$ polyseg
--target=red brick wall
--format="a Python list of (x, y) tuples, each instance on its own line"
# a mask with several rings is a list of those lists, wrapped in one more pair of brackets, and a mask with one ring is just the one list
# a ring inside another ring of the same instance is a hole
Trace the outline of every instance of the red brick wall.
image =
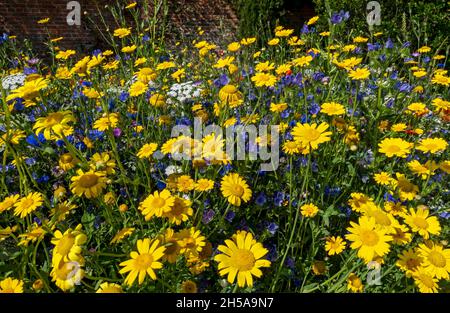
[[(102, 28), (98, 12), (98, 7), (105, 16), (113, 30), (116, 26), (113, 20), (108, 14), (108, 10), (104, 8), (105, 4), (114, 3), (116, 1), (98, 0), (78, 0), (81, 6), (81, 26), (68, 26), (66, 20), (69, 11), (66, 7), (69, 0), (0, 0), (0, 32), (6, 32), (12, 35), (16, 35), (20, 38), (29, 38), (38, 49), (46, 48), (43, 44), (48, 38), (47, 28), (52, 38), (65, 37), (58, 45), (63, 48), (72, 48), (86, 50), (101, 46), (102, 42), (101, 36), (83, 13), (85, 12)], [(179, 37), (181, 33), (186, 37), (190, 37), (195, 34), (198, 26), (202, 26), (212, 39), (230, 35), (237, 27), (237, 18), (227, 0), (169, 0), (169, 36)], [(50, 16), (50, 23), (43, 25), (38, 25), (36, 21)], [(133, 1), (120, 0), (124, 3), (128, 3)], [(221, 31), (224, 29), (229, 31)]]
[[(104, 5), (112, 1), (102, 0), (78, 0), (81, 6), (81, 25), (68, 26), (66, 19), (70, 11), (66, 7), (69, 0), (0, 0), (0, 30), (19, 37), (20, 38), (29, 38), (38, 49), (42, 49), (43, 42), (47, 41), (49, 32), (51, 38), (64, 37), (59, 46), (67, 48), (90, 48), (99, 44), (101, 40), (96, 32), (83, 14), (85, 10), (94, 20), (98, 19), (98, 13), (97, 8), (100, 8), (105, 14)], [(50, 23), (43, 25), (38, 25), (36, 21), (50, 16)], [(100, 26), (102, 24), (96, 23)]]

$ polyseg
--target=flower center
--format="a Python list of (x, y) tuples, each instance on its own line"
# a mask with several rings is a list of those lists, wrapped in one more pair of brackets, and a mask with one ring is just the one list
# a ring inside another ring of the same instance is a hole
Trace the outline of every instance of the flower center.
[(61, 113), (57, 112), (56, 113), (52, 113), (48, 116), (46, 121), (48, 125), (48, 126), (52, 126), (56, 125), (60, 123), (63, 117), (63, 115)]
[(27, 208), (27, 209), (32, 206), (34, 202), (33, 199), (29, 198), (28, 198), (24, 200), (23, 200), (21, 204), (21, 205), (23, 208)]
[(306, 131), (304, 137), (309, 141), (314, 141), (316, 140), (320, 137), (321, 133), (315, 129), (308, 129), (310, 130)]
[(420, 260), (412, 258), (411, 258), (406, 261), (406, 263), (407, 267), (412, 270), (416, 269), (420, 264)]
[(248, 271), (252, 269), (255, 263), (255, 259), (253, 254), (251, 251), (244, 249), (238, 249), (232, 258), (232, 262), (233, 266), (237, 268), (240, 271)]
[(235, 196), (240, 197), (244, 194), (244, 188), (241, 186), (236, 184), (232, 186), (232, 191)]
[(373, 246), (377, 244), (379, 240), (378, 234), (375, 231), (371, 230), (363, 230), (360, 235), (362, 241), (364, 245), (369, 246)]
[(135, 266), (137, 270), (145, 270), (149, 268), (153, 262), (153, 256), (147, 253), (146, 253), (139, 255), (135, 260)]
[(165, 204), (165, 199), (164, 199), (160, 197), (156, 198), (154, 198), (153, 201), (153, 206), (157, 208), (162, 208)]
[(94, 186), (98, 183), (98, 176), (94, 174), (84, 174), (79, 180), (79, 184), (84, 188), (90, 188)]
[(433, 288), (434, 286), (434, 282), (431, 276), (424, 274), (420, 274), (419, 278), (424, 285), (429, 288)]
[(235, 86), (231, 85), (228, 85), (224, 86), (222, 90), (226, 93), (231, 94), (237, 93), (236, 92), (237, 90)]
[(423, 229), (427, 229), (429, 225), (425, 218), (421, 217), (415, 217), (414, 220), (414, 224), (419, 228)]
[(67, 155), (63, 155), (61, 158), (62, 162), (65, 163), (71, 163), (73, 159), (73, 157), (69, 154), (65, 154)]
[(443, 268), (446, 264), (446, 260), (444, 256), (440, 253), (436, 251), (433, 251), (429, 254), (428, 259), (434, 266)]

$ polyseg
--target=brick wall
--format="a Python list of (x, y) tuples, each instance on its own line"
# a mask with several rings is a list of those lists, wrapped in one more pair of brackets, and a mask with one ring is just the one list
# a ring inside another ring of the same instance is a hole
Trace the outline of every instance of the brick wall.
[[(29, 38), (38, 51), (46, 47), (42, 44), (48, 40), (47, 28), (51, 38), (65, 37), (58, 45), (63, 48), (72, 48), (84, 50), (90, 50), (95, 47), (102, 47), (103, 41), (99, 32), (88, 19), (87, 15), (95, 21), (96, 25), (103, 29), (98, 10), (104, 14), (111, 29), (116, 27), (112, 17), (108, 15), (108, 10), (103, 6), (116, 1), (96, 0), (78, 0), (81, 6), (81, 26), (67, 26), (66, 17), (70, 11), (66, 7), (69, 0), (0, 0), (0, 32), (5, 32), (23, 38)], [(169, 0), (169, 36), (176, 37), (193, 37), (198, 26), (202, 27), (212, 40), (224, 37), (229, 37), (237, 27), (237, 18), (227, 0)], [(50, 22), (45, 25), (38, 25), (36, 21), (50, 16)], [(122, 4), (129, 1), (121, 0)]]

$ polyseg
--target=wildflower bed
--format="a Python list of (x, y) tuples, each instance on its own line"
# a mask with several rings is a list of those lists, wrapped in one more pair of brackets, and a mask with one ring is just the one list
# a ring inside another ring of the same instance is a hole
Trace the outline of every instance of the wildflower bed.
[[(199, 38), (191, 44), (178, 44), (171, 50), (156, 46), (140, 23), (133, 28), (123, 25), (110, 33), (111, 49), (84, 54), (58, 48), (59, 37), (48, 40), (50, 51), (45, 62), (20, 49), (16, 39), (4, 35), (0, 41), (2, 75), (0, 128), (1, 172), (0, 214), (0, 292), (228, 292), (232, 291), (303, 292), (435, 292), (447, 289), (450, 269), (448, 193), (450, 162), (448, 157), (449, 83), (444, 47), (422, 47), (416, 50), (379, 32), (348, 38), (344, 27), (346, 15), (326, 29), (316, 29), (317, 16), (306, 22), (300, 34), (279, 26), (261, 49), (254, 38), (245, 38), (222, 47)], [(215, 133), (199, 138), (183, 135), (170, 137), (174, 125), (193, 129), (195, 117), (205, 125), (215, 124), (225, 129), (248, 125), (276, 126), (280, 146), (270, 133), (248, 139), (244, 146), (246, 153), (268, 147), (279, 150), (279, 159), (271, 170), (261, 170), (262, 159), (235, 160), (224, 150), (229, 141)], [(135, 6), (124, 7), (137, 17)]]

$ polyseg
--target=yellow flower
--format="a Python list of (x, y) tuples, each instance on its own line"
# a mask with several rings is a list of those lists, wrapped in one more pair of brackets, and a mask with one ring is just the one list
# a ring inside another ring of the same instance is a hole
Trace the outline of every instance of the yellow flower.
[(429, 211), (426, 209), (418, 208), (416, 212), (413, 208), (409, 208), (409, 214), (404, 214), (405, 222), (410, 227), (412, 231), (417, 233), (425, 239), (428, 239), (430, 236), (430, 234), (435, 235), (440, 235), (441, 227), (438, 220), (437, 216), (429, 216)]
[(381, 171), (383, 172), (381, 172), (374, 174), (374, 179), (376, 183), (382, 185), (386, 186), (391, 184), (392, 178), (389, 173), (385, 172)]
[(113, 244), (120, 242), (126, 237), (130, 236), (133, 232), (134, 232), (135, 228), (123, 228), (114, 236), (110, 243)]
[(117, 113), (112, 113), (108, 114), (103, 114), (105, 115), (94, 122), (93, 128), (100, 131), (106, 131), (111, 128), (115, 128), (118, 124), (119, 120), (119, 114)]
[(350, 70), (349, 75), (349, 77), (353, 79), (354, 80), (362, 80), (367, 79), (370, 75), (370, 71), (366, 68), (359, 68), (355, 70)]
[(151, 279), (156, 280), (157, 278), (154, 270), (163, 268), (163, 264), (157, 260), (162, 258), (166, 249), (165, 247), (160, 246), (160, 242), (158, 239), (154, 240), (147, 238), (141, 240), (140, 238), (137, 242), (137, 252), (133, 250), (130, 254), (131, 259), (130, 259), (119, 264), (123, 267), (119, 272), (120, 274), (129, 273), (123, 282), (127, 285), (131, 286), (138, 277), (139, 286), (143, 283), (146, 276), (150, 276)]
[(26, 196), (17, 200), (18, 201), (14, 203), (15, 210), (14, 208), (14, 215), (23, 218), (25, 217), (34, 211), (43, 204), (44, 200), (43, 196), (41, 193), (37, 192), (31, 192)]
[(47, 24), (50, 20), (50, 18), (43, 18), (45, 19), (41, 19), (36, 22), (39, 24)]
[(60, 263), (55, 265), (52, 270), (50, 274), (52, 279), (59, 288), (64, 291), (67, 291), (71, 289), (76, 285), (79, 284), (84, 275), (84, 271), (79, 263), (75, 261), (65, 262), (61, 261)]
[(90, 60), (90, 56), (86, 56), (75, 64), (72, 68), (71, 71), (72, 74), (77, 74), (81, 77), (83, 77), (90, 74), (89, 67), (88, 69), (88, 64)]
[(400, 196), (400, 199), (403, 201), (409, 200), (413, 200), (419, 190), (418, 186), (410, 182), (405, 176), (405, 175), (398, 173), (396, 173), (396, 180), (393, 180), (393, 184), (394, 186), (397, 190)]
[(43, 132), (44, 136), (47, 140), (54, 140), (62, 138), (62, 137), (71, 135), (73, 132), (73, 128), (67, 124), (75, 122), (75, 119), (70, 111), (60, 111), (58, 112), (50, 113), (45, 117), (41, 117), (37, 119), (32, 129), (35, 130), (36, 136)]
[(160, 192), (156, 191), (151, 195), (150, 195), (143, 201), (139, 204), (139, 209), (145, 217), (145, 220), (150, 220), (154, 216), (160, 217), (166, 212), (170, 211), (174, 204), (175, 198), (171, 194), (169, 190), (165, 189)]
[(412, 103), (409, 105), (408, 106), (406, 111), (404, 112), (415, 114), (419, 116), (426, 114), (428, 111), (428, 110), (425, 104), (416, 102), (418, 103)]
[(180, 192), (185, 193), (190, 191), (194, 189), (194, 180), (188, 175), (182, 175), (178, 177), (177, 176), (176, 182), (177, 190)]
[(277, 80), (277, 79), (274, 75), (266, 73), (256, 73), (255, 75), (251, 77), (251, 79), (255, 84), (257, 87), (261, 87), (265, 86), (268, 87), (272, 87), (276, 84)]
[(436, 111), (440, 112), (445, 111), (450, 111), (450, 101), (446, 101), (440, 98), (436, 98), (432, 100), (432, 105), (436, 107)]
[(227, 84), (220, 89), (219, 94), (219, 98), (222, 103), (227, 105), (231, 107), (232, 108), (236, 107), (242, 104), (243, 102), (243, 96), (241, 92), (233, 85)]
[(320, 16), (315, 16), (311, 18), (307, 21), (306, 25), (307, 23), (308, 27), (309, 25), (313, 25), (314, 24), (318, 21), (319, 17)]
[(52, 258), (52, 266), (56, 267), (58, 265), (62, 262), (66, 262), (75, 261), (83, 264), (83, 258), (81, 254), (82, 250), (81, 246), (86, 243), (87, 239), (86, 235), (81, 231), (83, 225), (79, 224), (75, 229), (68, 228), (63, 234), (60, 230), (55, 230), (54, 237), (51, 242), (54, 246)]
[(130, 46), (126, 46), (121, 49), (122, 52), (125, 53), (129, 54), (134, 52), (136, 49), (137, 48), (136, 45), (132, 45)]
[(305, 204), (301, 206), (300, 210), (302, 215), (306, 217), (312, 218), (317, 215), (318, 211), (319, 213), (319, 209), (316, 205), (312, 204)]
[(293, 140), (288, 141), (290, 140), (284, 142), (282, 148), (284, 153), (291, 155), (298, 153), (300, 153), (303, 149), (301, 145), (297, 142)]
[(295, 66), (298, 66), (303, 67), (308, 66), (313, 59), (314, 58), (310, 55), (306, 55), (308, 56), (303, 56), (292, 60), (292, 64)]
[(400, 138), (385, 138), (378, 144), (379, 148), (379, 152), (384, 154), (388, 157), (399, 156), (397, 157), (405, 158), (410, 152), (411, 147), (414, 145)]
[(341, 236), (333, 236), (326, 239), (325, 249), (330, 256), (339, 254), (344, 250), (346, 246), (346, 243)]
[(206, 244), (205, 240), (207, 239), (201, 233), (201, 232), (194, 227), (190, 228), (181, 230), (178, 234), (178, 243), (180, 247), (180, 253), (184, 254), (186, 257), (190, 258), (195, 257), (199, 257), (200, 251), (201, 253)]
[(148, 84), (150, 81), (154, 81), (156, 79), (157, 75), (157, 73), (152, 69), (147, 67), (143, 67), (145, 68), (142, 68), (136, 73), (138, 80), (144, 84)]
[(312, 149), (314, 150), (318, 148), (319, 144), (326, 142), (331, 140), (330, 135), (333, 134), (329, 131), (326, 131), (329, 126), (327, 123), (323, 122), (319, 125), (315, 123), (311, 124), (311, 125), (307, 123), (303, 124), (297, 124), (292, 130), (292, 135), (295, 141), (301, 144), (303, 147)]
[(55, 216), (58, 222), (59, 221), (63, 221), (68, 214), (72, 211), (78, 207), (74, 204), (73, 204), (66, 200), (66, 201), (63, 202), (58, 204), (54, 207), (50, 213), (51, 217)]
[(368, 38), (364, 37), (358, 36), (354, 38), (353, 41), (355, 43), (364, 43), (368, 41)]
[(124, 8), (127, 9), (131, 9), (135, 7), (136, 7), (137, 3), (138, 2), (133, 2), (129, 4)]
[(175, 63), (171, 61), (166, 61), (164, 62), (163, 62), (157, 65), (156, 69), (159, 70), (163, 70), (176, 67)]
[(278, 39), (280, 38), (274, 38), (270, 40), (266, 43), (270, 46), (274, 46), (278, 44), (280, 40)]
[(235, 52), (239, 50), (240, 48), (240, 44), (237, 42), (233, 42), (229, 44), (227, 48), (229, 50), (227, 51), (234, 52)]
[(129, 91), (131, 97), (135, 97), (139, 96), (143, 94), (147, 91), (148, 87), (148, 85), (140, 81), (137, 81), (131, 85)]
[(424, 164), (421, 164), (418, 160), (414, 160), (409, 162), (408, 161), (408, 166), (411, 171), (416, 174), (421, 176), (422, 179), (426, 179), (434, 174), (435, 170), (439, 168), (439, 166), (433, 161), (428, 161)]
[(149, 158), (150, 158), (157, 149), (158, 145), (155, 143), (148, 143), (150, 144), (145, 144), (139, 151), (137, 154), (137, 155), (140, 159)]
[(168, 218), (169, 222), (173, 224), (179, 225), (183, 222), (187, 221), (190, 218), (188, 217), (193, 215), (193, 210), (191, 207), (191, 201), (179, 197), (175, 197), (174, 199), (174, 203), (169, 212), (163, 212), (163, 217)]
[(14, 279), (9, 277), (0, 281), (0, 293), (23, 293), (23, 282), (22, 280)]
[(330, 116), (336, 115), (340, 115), (345, 114), (345, 110), (344, 106), (338, 103), (334, 102), (331, 102), (327, 103), (323, 103), (321, 106), (321, 110), (320, 112), (324, 113)]
[(115, 30), (114, 31), (114, 35), (115, 37), (124, 38), (129, 35), (131, 34), (131, 28), (119, 28)]
[(166, 249), (163, 257), (162, 260), (174, 264), (177, 260), (177, 259), (180, 254), (181, 247), (178, 243), (179, 238), (180, 239), (178, 234), (174, 232), (174, 230), (168, 227), (164, 233), (157, 238), (161, 241), (162, 246), (166, 247)]
[(250, 37), (252, 38), (245, 38), (241, 39), (240, 44), (244, 45), (246, 46), (251, 44), (255, 42), (256, 42), (256, 38), (254, 37)]
[(239, 174), (235, 173), (230, 173), (222, 178), (221, 187), (222, 195), (227, 198), (228, 202), (236, 206), (240, 206), (242, 201), (247, 202), (249, 201), (252, 195), (252, 192), (247, 183)]
[(253, 287), (253, 276), (260, 278), (262, 275), (261, 267), (270, 267), (271, 262), (263, 258), (269, 251), (260, 243), (256, 242), (250, 232), (242, 231), (235, 234), (231, 240), (225, 240), (225, 245), (219, 245), (218, 250), (223, 253), (215, 255), (214, 260), (219, 263), (218, 267), (220, 276), (226, 276), (229, 283), (233, 284), (237, 278), (238, 286), (241, 287), (248, 286)]
[(102, 152), (101, 154), (99, 153), (95, 153), (92, 157), (89, 163), (91, 169), (94, 170), (104, 172), (107, 174), (114, 174), (115, 172), (116, 163), (114, 159), (111, 158), (110, 154), (106, 152)]
[(109, 293), (107, 294), (116, 293), (123, 293), (122, 287), (119, 285), (118, 284), (105, 282), (106, 283), (102, 283), (97, 290), (96, 293)]
[(346, 229), (351, 233), (346, 235), (346, 239), (352, 242), (350, 246), (353, 249), (358, 249), (358, 256), (368, 262), (372, 261), (376, 255), (382, 257), (389, 252), (390, 247), (388, 242), (392, 240), (391, 236), (387, 235), (385, 231), (377, 227), (375, 219), (369, 217), (363, 216), (359, 218), (359, 224), (350, 221), (351, 227)]
[(270, 106), (270, 111), (276, 113), (281, 113), (288, 108), (288, 107), (287, 103), (271, 103)]
[(48, 86), (49, 81), (43, 78), (39, 78), (34, 80), (28, 81), (26, 81), (24, 85), (14, 90), (6, 97), (6, 101), (9, 101), (17, 98), (21, 98), (25, 100), (29, 100), (30, 101), (40, 96), (40, 91)]
[(426, 53), (431, 51), (431, 48), (427, 46), (424, 46), (420, 47), (417, 51), (417, 52), (422, 53)]
[(397, 260), (396, 264), (401, 270), (405, 272), (406, 277), (411, 277), (421, 266), (423, 260), (421, 256), (416, 252), (412, 249), (408, 249), (410, 250), (405, 250), (399, 255), (399, 259)]
[(89, 199), (98, 197), (106, 186), (107, 180), (105, 172), (97, 172), (91, 169), (85, 173), (82, 169), (77, 170), (77, 175), (72, 177), (70, 187), (73, 193), (80, 197), (84, 195), (85, 197)]
[(255, 70), (259, 72), (267, 72), (273, 70), (275, 67), (274, 63), (269, 63), (269, 61), (264, 62), (259, 63), (255, 66)]
[(62, 59), (66, 60), (71, 56), (76, 54), (77, 53), (73, 50), (71, 50), (61, 51), (63, 50), (59, 51), (55, 57), (57, 59)]
[(5, 198), (0, 203), (0, 213), (4, 212), (5, 211), (10, 210), (19, 199), (20, 196), (17, 193), (16, 195), (12, 195)]
[(364, 287), (364, 286), (361, 280), (356, 274), (352, 273), (350, 273), (347, 280), (347, 289), (353, 292), (362, 292)]
[(196, 283), (190, 280), (185, 280), (181, 285), (181, 292), (184, 293), (197, 293), (197, 287)]
[(425, 153), (430, 153), (434, 154), (438, 152), (443, 151), (447, 148), (448, 144), (446, 140), (442, 138), (426, 138), (421, 140), (417, 149)]
[(212, 66), (215, 68), (223, 68), (229, 66), (235, 59), (235, 57), (231, 56), (232, 57), (227, 57), (219, 59), (215, 65)]
[(199, 179), (195, 184), (195, 190), (200, 192), (212, 190), (214, 187), (214, 181), (207, 179), (201, 178), (203, 179)]
[(439, 244), (430, 243), (429, 245), (425, 244), (420, 244), (418, 250), (419, 254), (423, 259), (422, 267), (427, 271), (435, 278), (449, 280), (450, 264), (450, 249), (445, 249)]
[(419, 288), (420, 293), (437, 293), (438, 291), (438, 279), (434, 278), (427, 270), (423, 268), (420, 268), (415, 272), (413, 274), (414, 281)]
[(294, 31), (293, 29), (280, 29), (275, 32), (275, 36), (278, 37), (287, 37), (291, 35)]

